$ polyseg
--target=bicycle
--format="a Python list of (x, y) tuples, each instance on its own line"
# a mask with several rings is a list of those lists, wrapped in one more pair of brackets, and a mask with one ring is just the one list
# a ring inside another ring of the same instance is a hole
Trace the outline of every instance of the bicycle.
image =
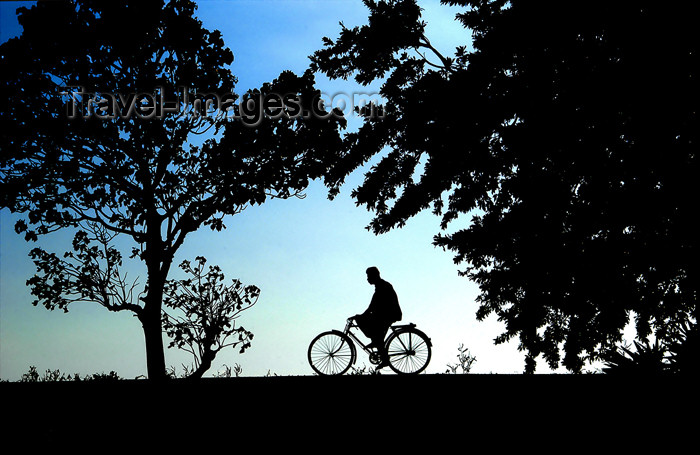
[[(348, 371), (357, 359), (356, 343), (368, 354), (370, 363), (376, 365), (380, 363), (380, 357), (377, 350), (363, 343), (351, 330), (359, 327), (352, 318), (348, 318), (344, 331), (334, 330), (326, 331), (315, 337), (309, 345), (308, 354), (308, 360), (312, 369), (320, 375), (341, 375)], [(414, 323), (392, 325), (384, 343), (389, 356), (389, 367), (398, 374), (417, 374), (423, 371), (427, 366), (431, 357), (432, 344), (430, 338), (416, 327)]]

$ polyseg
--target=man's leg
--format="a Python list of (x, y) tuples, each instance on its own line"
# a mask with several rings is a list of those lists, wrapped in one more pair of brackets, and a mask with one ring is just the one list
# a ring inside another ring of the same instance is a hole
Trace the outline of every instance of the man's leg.
[(366, 337), (370, 339), (370, 344), (368, 344), (368, 348), (369, 347), (379, 348), (382, 344), (383, 340), (378, 334), (377, 326), (376, 322), (368, 318), (361, 315), (358, 315), (355, 320), (358, 326), (362, 332)]
[(376, 346), (380, 356), (381, 361), (377, 368), (378, 369), (382, 368), (389, 365), (389, 358), (387, 350), (386, 350), (384, 341), (389, 327), (385, 324), (379, 324), (377, 328), (376, 336), (377, 342)]

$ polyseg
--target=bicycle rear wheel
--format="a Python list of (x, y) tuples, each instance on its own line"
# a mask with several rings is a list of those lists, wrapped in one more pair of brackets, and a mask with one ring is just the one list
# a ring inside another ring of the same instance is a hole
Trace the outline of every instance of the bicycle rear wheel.
[(422, 332), (414, 328), (399, 329), (387, 339), (386, 346), (389, 356), (390, 363), (389, 365), (392, 370), (399, 374), (417, 374), (423, 371), (427, 366), (431, 357), (431, 343), (428, 337)]
[(341, 332), (335, 331), (329, 331), (319, 334), (311, 343), (308, 350), (308, 360), (311, 367), (314, 371), (320, 375), (342, 375), (354, 364), (356, 357), (356, 352), (355, 347), (351, 339)]

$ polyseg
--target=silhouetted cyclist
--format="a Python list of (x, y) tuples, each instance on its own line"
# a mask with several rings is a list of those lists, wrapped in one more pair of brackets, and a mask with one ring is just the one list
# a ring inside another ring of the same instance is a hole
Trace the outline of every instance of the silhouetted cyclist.
[(371, 267), (366, 270), (368, 282), (375, 286), (375, 292), (368, 307), (364, 312), (353, 317), (361, 331), (371, 340), (370, 346), (375, 348), (379, 353), (381, 361), (377, 368), (379, 369), (389, 365), (388, 353), (386, 351), (384, 345), (384, 339), (388, 330), (392, 323), (401, 320), (402, 314), (397, 295), (391, 284), (381, 278), (379, 270), (375, 267)]

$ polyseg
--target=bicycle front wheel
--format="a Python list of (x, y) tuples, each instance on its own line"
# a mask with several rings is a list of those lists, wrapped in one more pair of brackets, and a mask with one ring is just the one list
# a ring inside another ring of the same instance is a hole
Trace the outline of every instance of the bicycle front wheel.
[(329, 331), (319, 334), (311, 343), (308, 350), (308, 360), (311, 367), (314, 371), (320, 375), (341, 375), (345, 373), (355, 361), (356, 355), (356, 351), (352, 340), (343, 333), (336, 331)]
[(391, 335), (386, 344), (390, 362), (389, 367), (398, 374), (417, 374), (423, 371), (427, 366), (431, 357), (431, 343), (428, 337), (422, 332), (416, 329), (405, 329), (397, 331)]

